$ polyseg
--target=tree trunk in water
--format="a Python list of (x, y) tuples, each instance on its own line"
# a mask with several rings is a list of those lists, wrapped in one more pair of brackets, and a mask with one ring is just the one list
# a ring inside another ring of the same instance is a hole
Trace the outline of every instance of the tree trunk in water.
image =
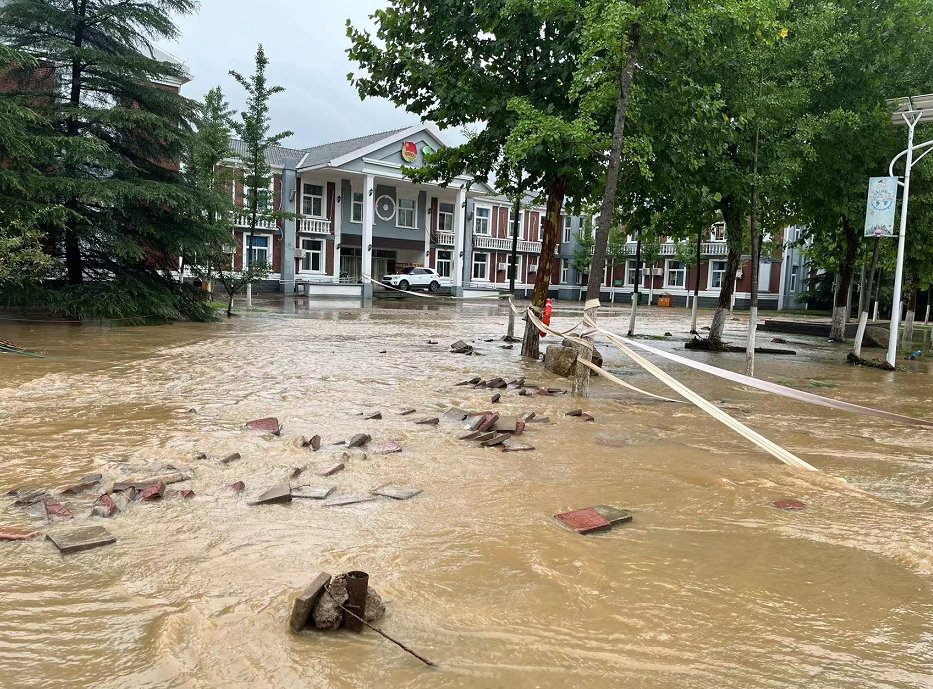
[(879, 316), (879, 307), (881, 292), (881, 286), (883, 279), (883, 268), (879, 267), (877, 281), (877, 286), (873, 310), (872, 321), (877, 323)]
[(878, 264), (880, 253), (880, 237), (875, 237), (872, 259), (866, 285), (861, 295), (859, 321), (854, 346), (853, 353), (860, 358), (863, 339), (869, 314), (874, 275)]
[(636, 245), (636, 258), (635, 279), (633, 289), (632, 301), (629, 325), (627, 333), (627, 337), (633, 337), (635, 333), (635, 325), (638, 303), (640, 298), (639, 291), (640, 283), (642, 279), (641, 270), (641, 254), (640, 250), (641, 246), (640, 233), (639, 229)]
[(839, 277), (834, 303), (830, 340), (841, 342), (845, 341), (845, 327), (848, 321), (847, 306), (849, 290), (852, 282), (858, 249), (859, 235), (849, 221), (848, 216), (842, 216), (843, 229), (846, 243), (845, 257)]
[(732, 301), (735, 290), (736, 276), (740, 267), (743, 230), (741, 216), (736, 212), (733, 204), (728, 199), (724, 199), (721, 208), (726, 225), (726, 235), (728, 247), (727, 268), (722, 278), (722, 282), (718, 304), (710, 327), (709, 342), (721, 345), (726, 316), (732, 310)]
[[(619, 172), (628, 104), (639, 47), (640, 28), (638, 23), (633, 23), (627, 40), (628, 46), (628, 59), (620, 79), (620, 90), (615, 118), (613, 136), (607, 170), (607, 176), (588, 277), (584, 315), (595, 322), (597, 318), (602, 279), (605, 273), (605, 259), (616, 202)], [(588, 396), (590, 369), (579, 362), (576, 366), (572, 393), (577, 396)], [(592, 349), (581, 344), (578, 348), (577, 358), (589, 362), (592, 356)], [(592, 343), (592, 338), (585, 338), (588, 342)]]
[[(532, 307), (537, 317), (541, 318), (543, 308), (548, 297), (553, 260), (558, 241), (558, 229), (567, 181), (564, 175), (551, 180), (548, 190), (547, 210), (544, 220), (544, 233), (532, 301)], [(526, 323), (522, 346), (522, 356), (539, 359), (539, 331), (529, 319)]]
[(914, 286), (911, 290), (904, 318), (904, 323), (903, 336), (905, 343), (909, 343), (913, 341), (917, 295), (918, 289)]

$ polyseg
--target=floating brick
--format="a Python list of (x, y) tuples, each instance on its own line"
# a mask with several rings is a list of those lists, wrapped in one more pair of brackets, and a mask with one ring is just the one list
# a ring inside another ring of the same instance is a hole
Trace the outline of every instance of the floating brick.
[(611, 530), (611, 523), (606, 519), (597, 511), (591, 507), (554, 515), (555, 518), (567, 527), (581, 534), (594, 533)]
[(633, 521), (633, 516), (631, 512), (607, 505), (594, 505), (593, 508), (613, 526)]
[(440, 422), (438, 417), (432, 417), (430, 418), (426, 418), (418, 420), (415, 423), (419, 425), (436, 425)]
[(807, 509), (807, 505), (799, 500), (791, 499), (786, 500), (782, 500), (771, 502), (772, 506), (779, 509), (791, 511), (798, 511)]
[(246, 427), (250, 430), (265, 433), (269, 433), (273, 435), (279, 435), (281, 431), (281, 427), (276, 417), (267, 417), (260, 419), (254, 420), (247, 422)]

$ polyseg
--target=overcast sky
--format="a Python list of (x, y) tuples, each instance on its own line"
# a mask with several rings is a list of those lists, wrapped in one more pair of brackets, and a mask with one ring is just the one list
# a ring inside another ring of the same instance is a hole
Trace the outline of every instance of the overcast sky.
[[(350, 62), (345, 51), (348, 46), (345, 23), (348, 18), (358, 27), (373, 27), (368, 15), (387, 4), (383, 0), (202, 0), (199, 14), (179, 18), (177, 22), (182, 34), (179, 42), (162, 46), (185, 63), (194, 80), (181, 91), (187, 96), (198, 99), (219, 83), (233, 108), (239, 111), (244, 105), (244, 90), (227, 74), (231, 68), (245, 75), (252, 74), (256, 47), (262, 42), (270, 62), (268, 73), (271, 83), (285, 87), (286, 91), (271, 98), (271, 108), (274, 131), (291, 130), (296, 134), (284, 144), (300, 148), (416, 124), (419, 118), (382, 99), (361, 100), (346, 76), (357, 67)], [(452, 144), (464, 140), (458, 132), (447, 131), (445, 135)]]

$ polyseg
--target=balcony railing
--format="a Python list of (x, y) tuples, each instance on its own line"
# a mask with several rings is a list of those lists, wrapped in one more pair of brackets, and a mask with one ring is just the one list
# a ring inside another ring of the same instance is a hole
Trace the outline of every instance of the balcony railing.
[[(259, 217), (257, 219), (256, 228), (264, 230), (274, 230), (278, 228), (275, 220), (266, 218)], [(249, 228), (250, 226), (251, 215), (240, 213), (233, 216), (236, 227)]]
[[(504, 251), (511, 251), (512, 245), (512, 238), (499, 238), (482, 235), (473, 235), (473, 246), (477, 249), (490, 249)], [(519, 240), (517, 249), (519, 252), (532, 253), (540, 253), (542, 246), (540, 242), (535, 242)]]
[(327, 235), (331, 234), (331, 222), (326, 219), (316, 218), (304, 216), (297, 217), (297, 231), (301, 233), (323, 234)]
[(436, 242), (438, 245), (453, 246), (454, 244), (454, 233), (450, 232), (436, 232)]
[[(724, 241), (713, 241), (711, 242), (703, 242), (701, 245), (701, 254), (708, 256), (724, 256), (728, 254), (728, 244)], [(662, 256), (672, 256), (676, 255), (676, 245), (672, 243), (662, 243), (660, 252)], [(634, 256), (636, 253), (636, 242), (628, 242), (626, 245), (626, 254)]]

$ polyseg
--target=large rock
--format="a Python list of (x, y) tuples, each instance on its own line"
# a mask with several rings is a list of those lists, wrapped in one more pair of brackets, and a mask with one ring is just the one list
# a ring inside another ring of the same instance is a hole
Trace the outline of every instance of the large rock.
[(570, 377), (574, 375), (577, 356), (577, 352), (574, 348), (566, 347), (559, 345), (549, 345), (546, 350), (544, 363), (547, 370), (556, 375), (563, 377)]
[(890, 334), (887, 328), (876, 326), (867, 326), (864, 334), (863, 341), (863, 347), (886, 348), (888, 347)]
[[(603, 365), (603, 359), (601, 353), (594, 347), (591, 359), (592, 363), (600, 367), (604, 366)], [(567, 347), (575, 347), (574, 343), (569, 340), (565, 338), (562, 342), (562, 346)]]
[[(339, 629), (343, 621), (344, 613), (340, 606), (346, 604), (348, 597), (345, 574), (334, 576), (327, 588), (330, 593), (325, 592), (320, 598), (314, 608), (312, 617), (315, 627), (319, 629), (335, 630)], [(363, 616), (367, 622), (372, 622), (382, 617), (385, 612), (385, 604), (377, 592), (370, 586), (367, 590), (366, 610)]]

